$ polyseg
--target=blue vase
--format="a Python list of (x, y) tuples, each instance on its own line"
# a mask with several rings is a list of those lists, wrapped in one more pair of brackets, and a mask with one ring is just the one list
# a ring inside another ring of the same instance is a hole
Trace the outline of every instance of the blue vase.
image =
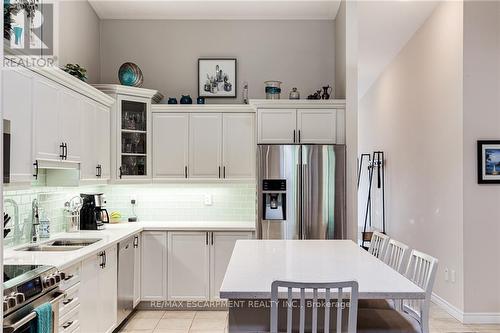
[(190, 96), (191, 95), (182, 95), (181, 99), (180, 100), (180, 104), (192, 104), (192, 100)]
[(197, 99), (197, 104), (205, 104), (205, 98), (201, 96), (200, 95)]
[(175, 98), (169, 98), (167, 103), (170, 104), (178, 104), (177, 99)]
[(120, 83), (127, 86), (138, 87), (142, 86), (143, 82), (143, 76), (142, 72), (138, 66), (134, 63), (126, 62), (120, 66), (118, 75)]

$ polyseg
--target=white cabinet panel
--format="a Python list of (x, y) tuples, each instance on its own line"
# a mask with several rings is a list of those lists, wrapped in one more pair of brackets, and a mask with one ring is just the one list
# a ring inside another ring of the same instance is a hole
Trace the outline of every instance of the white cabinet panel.
[(142, 237), (141, 275), (141, 299), (145, 301), (150, 301), (167, 300), (167, 295), (166, 271), (167, 267), (167, 232), (143, 232)]
[(29, 71), (21, 69), (13, 69), (3, 71), (2, 97), (3, 115), (4, 119), (10, 120), (11, 132), (10, 167), (10, 183), (23, 182), (31, 182), (33, 178), (33, 156), (32, 145), (33, 139), (32, 122), (33, 76)]
[(83, 180), (91, 180), (97, 178), (97, 158), (95, 149), (97, 145), (96, 120), (96, 106), (90, 101), (82, 101), (82, 113), (81, 119), (82, 121), (81, 126), (83, 139), (81, 146), (82, 153), (80, 171), (80, 178)]
[(185, 113), (153, 113), (153, 178), (159, 179), (164, 178), (186, 178), (186, 172), (188, 164), (189, 124), (189, 114)]
[[(100, 272), (99, 302), (100, 304), (100, 332), (109, 333), (113, 331), (117, 322), (117, 249), (116, 245), (105, 250), (105, 267)], [(87, 293), (87, 290), (83, 291)]]
[(312, 143), (335, 144), (337, 139), (336, 128), (337, 130), (336, 117), (337, 110), (333, 109), (298, 109), (297, 115), (298, 143)]
[(190, 113), (189, 130), (189, 166), (188, 175), (192, 178), (222, 178), (221, 161), (222, 115), (218, 113), (202, 114), (204, 113)]
[(97, 104), (96, 109), (96, 130), (94, 134), (96, 138), (95, 140), (97, 157), (97, 162), (100, 167), (100, 174), (99, 179), (104, 180), (109, 180), (111, 176), (111, 170), (110, 161), (111, 157), (110, 130), (110, 112), (109, 108)]
[(273, 144), (277, 143), (294, 143), (296, 140), (296, 109), (258, 109), (258, 143), (265, 143)]
[(60, 87), (59, 114), (59, 120), (60, 138), (67, 146), (67, 160), (72, 161), (80, 161), (81, 157), (81, 143), (82, 139), (81, 126), (81, 114), (82, 116), (81, 108), (82, 104), (80, 102), (82, 97), (64, 88)]
[(208, 232), (168, 232), (168, 300), (209, 300), (209, 257)]
[(35, 159), (42, 159), (59, 160), (62, 153), (60, 146), (62, 143), (59, 133), (59, 128), (60, 124), (59, 119), (58, 91), (60, 87), (43, 78), (35, 77), (33, 88), (33, 120), (35, 136), (34, 139)]
[(80, 280), (80, 311), (81, 329), (82, 333), (93, 333), (100, 332), (99, 324), (100, 310), (99, 302), (96, 301), (99, 296), (100, 300), (99, 290), (100, 282), (100, 270), (103, 269), (99, 266), (101, 259), (97, 254), (83, 261)]
[(255, 115), (242, 113), (225, 113), (223, 116), (223, 154), (223, 178), (231, 179), (255, 178), (255, 157), (256, 153), (255, 132)]
[(134, 299), (134, 305), (133, 303), (134, 308), (140, 303), (141, 299), (141, 258), (142, 240), (140, 234), (134, 236)]
[(211, 299), (219, 299), (219, 291), (223, 281), (227, 267), (229, 263), (235, 244), (237, 240), (248, 239), (252, 238), (252, 232), (213, 232), (211, 236), (211, 248), (210, 252), (211, 272)]

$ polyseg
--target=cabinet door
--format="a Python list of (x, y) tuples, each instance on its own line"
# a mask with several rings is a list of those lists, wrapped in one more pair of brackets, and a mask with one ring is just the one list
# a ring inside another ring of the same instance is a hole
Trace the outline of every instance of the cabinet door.
[(222, 115), (218, 113), (202, 114), (204, 113), (190, 113), (189, 130), (189, 158), (188, 175), (192, 178), (221, 178), (222, 174), (221, 161), (222, 123)]
[(159, 179), (164, 178), (184, 178), (187, 176), (186, 172), (188, 164), (189, 120), (189, 114), (183, 113), (153, 113), (153, 178)]
[(93, 180), (97, 178), (97, 169), (96, 171), (97, 163), (96, 148), (97, 144), (98, 134), (96, 130), (96, 105), (89, 100), (85, 100), (82, 102), (81, 117), (82, 122), (81, 127), (83, 138), (81, 148), (82, 153), (81, 156), (80, 175), (82, 180)]
[(27, 70), (19, 69), (3, 70), (2, 98), (3, 114), (4, 119), (10, 120), (11, 136), (10, 159), (10, 183), (23, 182), (31, 182), (33, 178), (33, 166), (32, 143), (33, 142), (32, 119), (33, 77)]
[(228, 113), (223, 115), (223, 178), (233, 179), (236, 178), (254, 178), (256, 166), (255, 163), (256, 147), (255, 138), (255, 115), (242, 113)]
[(95, 149), (97, 154), (97, 163), (101, 166), (99, 179), (104, 180), (109, 180), (111, 175), (110, 170), (110, 160), (111, 156), (110, 149), (110, 109), (100, 105), (96, 105), (96, 121), (95, 125), (96, 129), (95, 135), (96, 139), (95, 141), (96, 147)]
[(211, 287), (210, 287), (212, 299), (219, 299), (219, 291), (223, 281), (235, 244), (237, 240), (248, 239), (252, 238), (252, 232), (213, 232), (211, 236), (210, 263), (211, 274), (210, 275)]
[(296, 124), (296, 109), (258, 109), (258, 143), (280, 144), (293, 143), (297, 141)]
[(299, 143), (309, 143), (336, 144), (336, 109), (319, 109), (315, 110), (309, 109), (299, 109), (297, 112), (298, 121), (299, 139)]
[(81, 161), (81, 143), (82, 139), (81, 124), (81, 120), (82, 114), (81, 109), (82, 105), (81, 101), (82, 97), (67, 89), (59, 87), (60, 93), (59, 101), (60, 105), (59, 114), (59, 125), (61, 136), (60, 134), (61, 141), (67, 144), (67, 160), (72, 161)]
[(166, 270), (167, 260), (167, 232), (143, 232), (142, 237), (141, 275), (141, 299), (145, 301), (151, 301), (166, 300), (167, 298)]
[(168, 232), (168, 300), (209, 300), (209, 257), (208, 232)]
[(47, 80), (43, 78), (35, 76), (33, 88), (33, 120), (35, 136), (34, 139), (35, 159), (40, 159), (59, 160), (62, 153), (60, 146), (62, 142), (60, 135), (59, 108), (60, 106), (58, 102), (59, 96), (58, 91), (59, 87)]
[(102, 269), (99, 265), (101, 258), (97, 254), (83, 261), (82, 265), (80, 281), (80, 318), (81, 322), (80, 327), (82, 333), (96, 333), (100, 332), (100, 326), (99, 319), (101, 315), (100, 310), (101, 295), (99, 289), (100, 272)]
[(134, 236), (134, 305), (133, 303), (134, 308), (140, 303), (141, 299), (141, 256), (142, 241), (139, 234)]
[[(105, 268), (100, 270), (99, 281), (99, 293), (98, 295), (100, 311), (99, 323), (99, 332), (109, 333), (113, 331), (117, 322), (117, 249), (116, 245), (105, 250)], [(88, 290), (84, 290), (86, 293)]]

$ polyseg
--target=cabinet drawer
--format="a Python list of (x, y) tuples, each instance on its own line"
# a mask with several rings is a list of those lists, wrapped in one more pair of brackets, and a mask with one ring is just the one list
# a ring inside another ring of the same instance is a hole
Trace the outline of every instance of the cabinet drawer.
[(80, 281), (80, 276), (81, 266), (82, 265), (78, 264), (63, 270), (66, 275), (65, 279), (60, 283), (59, 288), (61, 291), (65, 291), (70, 289), (73, 286), (79, 283)]
[(72, 310), (64, 316), (60, 317), (59, 324), (59, 333), (70, 333), (74, 332), (79, 328), (80, 324), (79, 317), (79, 313), (80, 307), (78, 306)]
[(68, 289), (67, 289), (65, 298), (59, 303), (59, 313), (60, 317), (63, 317), (68, 313), (74, 308), (80, 304), (79, 297), (79, 291), (80, 283), (77, 283), (77, 284)]

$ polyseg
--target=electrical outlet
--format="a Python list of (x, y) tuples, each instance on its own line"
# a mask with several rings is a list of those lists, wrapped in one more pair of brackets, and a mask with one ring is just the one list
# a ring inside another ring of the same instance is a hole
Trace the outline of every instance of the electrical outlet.
[(455, 270), (451, 270), (451, 282), (454, 283), (456, 282), (456, 274)]
[(204, 199), (204, 205), (207, 206), (211, 206), (213, 203), (213, 198), (212, 194), (205, 194)]
[(135, 194), (131, 194), (133, 195), (130, 195), (130, 202), (132, 205), (136, 205), (137, 203), (136, 195)]
[(449, 279), (449, 269), (446, 267), (444, 271), (444, 277), (445, 281), (448, 281)]

